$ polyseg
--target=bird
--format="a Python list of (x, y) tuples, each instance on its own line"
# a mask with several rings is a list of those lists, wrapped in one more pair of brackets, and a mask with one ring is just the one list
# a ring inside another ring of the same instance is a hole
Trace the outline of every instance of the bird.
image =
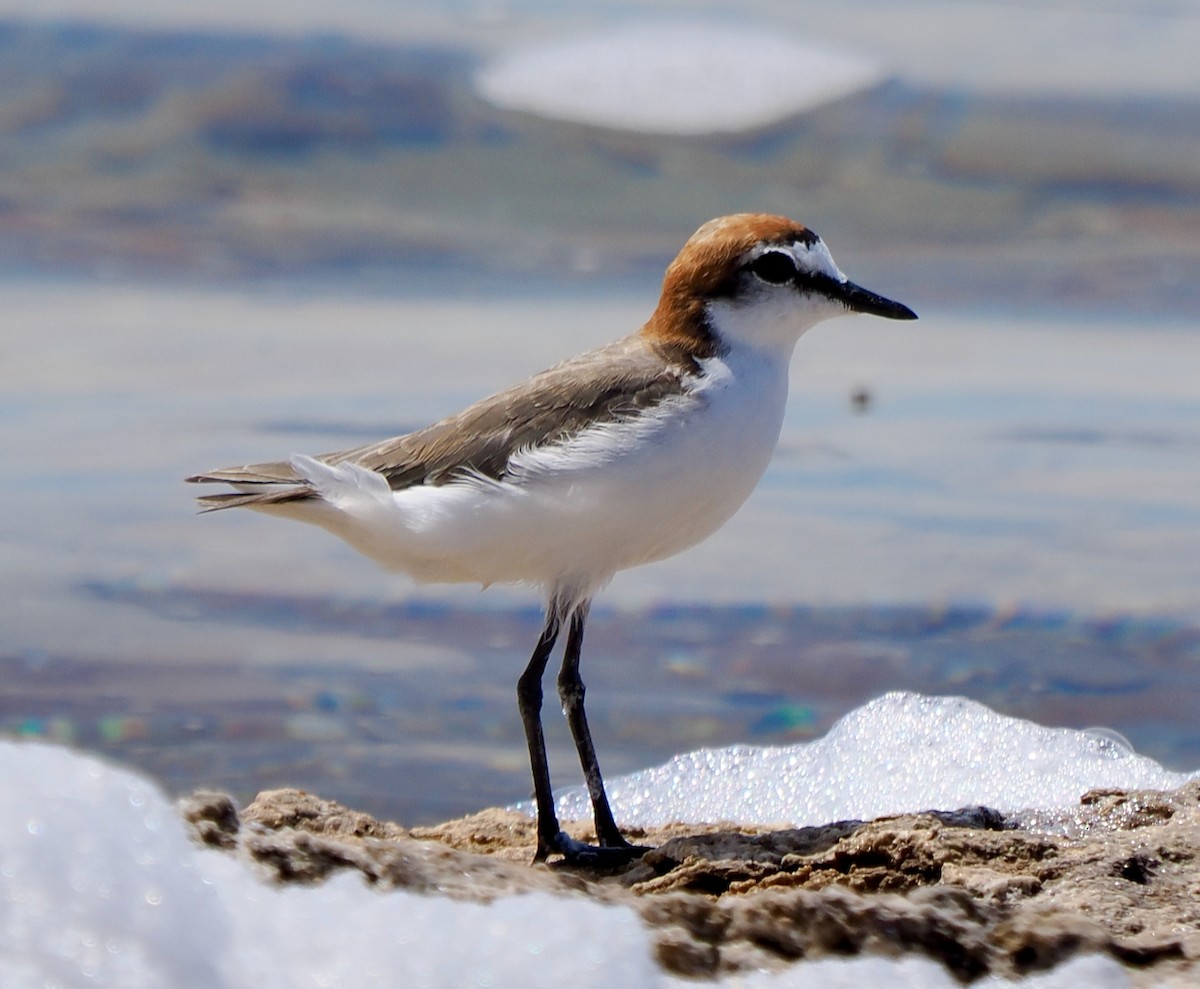
[[(788, 395), (790, 358), (801, 335), (826, 318), (858, 312), (900, 321), (918, 318), (910, 308), (859, 286), (840, 272), (823, 240), (809, 228), (782, 215), (743, 213), (719, 217), (701, 225), (666, 268), (659, 300), (647, 322), (629, 336), (571, 358), (420, 430), (353, 449), (214, 470), (186, 478), (195, 483), (225, 482), (234, 489), (198, 498), (202, 511), (242, 507), (321, 526), (388, 570), (404, 572), (419, 582), (518, 583), (542, 590), (546, 614), (535, 648), (517, 684), (518, 707), (529, 753), (536, 813), (536, 863), (555, 855), (584, 866), (628, 861), (647, 850), (626, 840), (610, 807), (586, 715), (580, 665), (584, 631), (593, 598), (619, 571), (668, 558), (708, 538), (738, 510), (761, 478), (777, 445)], [(541, 716), (544, 673), (563, 629), (567, 636), (556, 684), (593, 807), (596, 845), (573, 838), (560, 828), (551, 787)]]

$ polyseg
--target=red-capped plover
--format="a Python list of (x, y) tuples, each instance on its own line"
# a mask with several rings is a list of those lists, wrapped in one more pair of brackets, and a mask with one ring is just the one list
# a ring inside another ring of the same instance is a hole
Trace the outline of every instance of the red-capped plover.
[[(787, 399), (789, 361), (800, 335), (824, 319), (851, 311), (901, 320), (917, 318), (911, 310), (848, 281), (817, 234), (786, 217), (739, 213), (700, 226), (666, 270), (660, 303), (642, 329), (612, 344), (577, 356), (422, 430), (351, 450), (206, 472), (189, 481), (230, 483), (237, 490), (200, 498), (203, 509), (246, 507), (322, 526), (385, 567), (430, 582), (524, 583), (540, 587), (547, 597), (545, 625), (516, 691), (531, 761), (537, 813), (537, 861), (556, 851), (577, 862), (618, 861), (638, 853), (623, 837), (610, 810), (584, 710), (584, 687), (578, 672), (583, 634), (592, 596), (620, 570), (670, 557), (708, 537), (738, 510), (763, 474), (777, 443)], [(592, 800), (598, 849), (561, 832), (551, 789), (541, 722), (542, 678), (558, 635), (565, 626), (568, 638), (557, 686)]]

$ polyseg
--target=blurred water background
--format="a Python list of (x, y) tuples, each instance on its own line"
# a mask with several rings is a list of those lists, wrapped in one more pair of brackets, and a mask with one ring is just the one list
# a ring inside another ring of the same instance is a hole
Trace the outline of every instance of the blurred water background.
[[(196, 518), (182, 476), (216, 465), (333, 449), (415, 428), (574, 352), (634, 330), (653, 307), (663, 267), (696, 225), (738, 209), (786, 212), (819, 230), (850, 277), (919, 311), (915, 325), (838, 319), (801, 341), (781, 448), (759, 491), (721, 534), (680, 558), (619, 576), (593, 612), (585, 669), (594, 729), (608, 774), (630, 771), (698, 746), (814, 738), (848, 710), (890, 689), (960, 694), (1043, 724), (1106, 727), (1173, 769), (1200, 766), (1200, 90), (1200, 10), (1185, 2), (672, 3), (565, 5), (531, 2), (159, 3), (115, 4), (0, 0), (0, 730), (73, 742), (147, 769), (175, 793), (211, 784), (246, 798), (262, 786), (294, 785), (414, 824), (522, 798), (529, 782), (513, 689), (541, 623), (536, 595), (519, 589), (421, 588), (382, 573), (321, 532), (248, 514)], [(556, 780), (574, 781), (573, 752), (561, 726), (549, 729)]]

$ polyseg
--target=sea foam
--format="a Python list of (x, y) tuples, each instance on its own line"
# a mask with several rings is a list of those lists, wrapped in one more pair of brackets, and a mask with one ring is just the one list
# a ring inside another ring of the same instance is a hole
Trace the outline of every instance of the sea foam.
[[(1175, 789), (1192, 778), (1137, 754), (1115, 733), (1100, 729), (1083, 731), (1047, 727), (996, 713), (980, 703), (959, 697), (933, 697), (894, 691), (844, 716), (822, 739), (783, 747), (738, 746), (677, 755), (664, 765), (608, 781), (607, 792), (623, 823), (652, 827), (677, 820), (687, 822), (733, 821), (744, 824), (803, 826), (903, 812), (985, 805), (1006, 814), (1027, 809), (1058, 810), (1074, 806), (1085, 791), (1097, 787)], [(558, 801), (559, 815), (567, 820), (591, 818), (586, 791), (581, 786), (563, 792)]]

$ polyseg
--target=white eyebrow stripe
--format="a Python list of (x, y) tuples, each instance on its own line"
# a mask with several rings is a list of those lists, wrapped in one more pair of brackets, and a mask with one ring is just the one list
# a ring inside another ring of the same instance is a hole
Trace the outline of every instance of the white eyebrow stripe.
[(787, 249), (794, 259), (799, 270), (815, 274), (824, 274), (844, 284), (848, 279), (837, 266), (824, 242), (818, 238), (810, 243), (795, 242)]

